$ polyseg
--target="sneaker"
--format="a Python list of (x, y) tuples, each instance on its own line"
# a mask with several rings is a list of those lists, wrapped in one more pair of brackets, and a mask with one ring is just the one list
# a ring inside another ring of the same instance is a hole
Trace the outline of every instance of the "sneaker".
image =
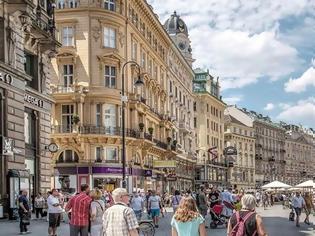
[(33, 232), (30, 231), (26, 231), (25, 234), (29, 234)]

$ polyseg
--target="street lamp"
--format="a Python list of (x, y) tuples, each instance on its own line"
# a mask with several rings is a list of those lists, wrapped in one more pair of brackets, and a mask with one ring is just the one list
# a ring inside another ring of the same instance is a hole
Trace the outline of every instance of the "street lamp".
[(126, 65), (130, 64), (134, 65), (137, 69), (138, 77), (137, 81), (133, 84), (138, 87), (139, 87), (145, 84), (144, 83), (141, 79), (141, 71), (140, 66), (137, 62), (133, 61), (126, 61), (122, 67), (122, 90), (121, 94), (122, 110), (122, 115), (121, 119), (122, 127), (122, 187), (125, 188), (126, 188), (126, 156), (125, 137), (125, 104), (128, 100), (128, 98), (129, 97), (125, 96), (125, 77), (124, 73), (125, 67)]

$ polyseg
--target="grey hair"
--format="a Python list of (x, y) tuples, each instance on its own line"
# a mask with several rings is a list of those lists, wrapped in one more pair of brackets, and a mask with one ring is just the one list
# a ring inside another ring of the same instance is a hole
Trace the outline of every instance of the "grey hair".
[(112, 192), (112, 196), (115, 203), (120, 202), (122, 196), (128, 194), (127, 190), (124, 188), (117, 188)]
[(242, 197), (241, 201), (243, 210), (244, 209), (251, 210), (254, 210), (256, 205), (256, 200), (254, 196), (250, 194), (246, 194)]

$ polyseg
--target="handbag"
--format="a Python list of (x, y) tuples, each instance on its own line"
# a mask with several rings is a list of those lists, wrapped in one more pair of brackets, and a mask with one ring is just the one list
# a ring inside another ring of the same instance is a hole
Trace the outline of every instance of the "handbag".
[(26, 213), (22, 215), (22, 223), (25, 225), (30, 225), (30, 214), (28, 213)]

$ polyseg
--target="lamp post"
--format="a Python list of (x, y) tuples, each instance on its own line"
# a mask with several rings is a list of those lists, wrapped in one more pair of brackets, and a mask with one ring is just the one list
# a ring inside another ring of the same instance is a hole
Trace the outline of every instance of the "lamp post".
[(145, 83), (141, 80), (141, 73), (140, 66), (137, 62), (133, 61), (126, 61), (122, 67), (122, 89), (121, 93), (122, 111), (122, 115), (121, 119), (122, 127), (122, 187), (124, 188), (128, 187), (126, 185), (126, 153), (125, 134), (125, 111), (126, 105), (124, 104), (128, 101), (128, 97), (126, 96), (125, 95), (125, 76), (124, 72), (126, 65), (130, 64), (135, 65), (138, 71), (138, 78), (136, 82), (133, 84), (136, 86), (141, 86)]

